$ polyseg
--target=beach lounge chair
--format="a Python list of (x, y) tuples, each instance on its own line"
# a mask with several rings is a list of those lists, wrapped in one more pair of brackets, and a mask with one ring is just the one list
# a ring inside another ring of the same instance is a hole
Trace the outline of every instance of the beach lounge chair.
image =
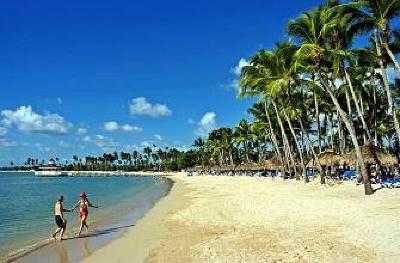
[(353, 180), (357, 178), (357, 172), (354, 170), (349, 170), (345, 171), (342, 175), (342, 179), (345, 180)]
[(400, 188), (400, 178), (386, 178), (381, 180), (381, 187), (384, 188)]
[(400, 188), (400, 178), (394, 178), (395, 180), (394, 185), (393, 183), (394, 188)]

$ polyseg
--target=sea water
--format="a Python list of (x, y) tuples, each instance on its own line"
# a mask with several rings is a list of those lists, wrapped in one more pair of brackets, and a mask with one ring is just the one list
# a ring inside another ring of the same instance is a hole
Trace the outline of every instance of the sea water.
[[(109, 235), (113, 232), (119, 232), (131, 225), (146, 213), (154, 203), (168, 192), (170, 185), (168, 181), (150, 177), (112, 176), (106, 177), (102, 176), (84, 177), (57, 177), (51, 178), (37, 177), (32, 173), (4, 173), (0, 174), (0, 262), (13, 257), (32, 251), (53, 241), (49, 241), (50, 234), (55, 230), (54, 215), (54, 206), (57, 196), (64, 195), (64, 208), (72, 208), (79, 199), (80, 192), (85, 191), (91, 203), (100, 207), (99, 209), (90, 208), (88, 222), (94, 239)], [(75, 238), (79, 222), (79, 208), (73, 212), (64, 214), (68, 222), (65, 238)]]

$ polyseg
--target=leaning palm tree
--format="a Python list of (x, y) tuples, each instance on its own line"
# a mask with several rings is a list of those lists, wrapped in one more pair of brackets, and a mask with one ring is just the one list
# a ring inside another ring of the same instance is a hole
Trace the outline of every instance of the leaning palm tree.
[[(264, 101), (267, 109), (271, 105), (275, 113), (277, 122), (280, 130), (283, 143), (283, 150), (285, 162), (287, 166), (289, 174), (292, 174), (291, 170), (296, 168), (287, 133), (282, 121), (280, 112), (278, 108), (278, 100), (281, 89), (280, 82), (288, 83), (281, 77), (284, 77), (284, 73), (282, 73), (282, 68), (285, 67), (282, 62), (278, 57), (276, 52), (272, 51), (260, 50), (251, 60), (251, 65), (243, 68), (240, 82), (241, 90), (239, 97), (252, 97), (262, 95)], [(284, 178), (288, 178), (284, 170), (282, 170)], [(279, 78), (275, 77), (277, 76), (282, 76)]]
[(386, 69), (388, 64), (385, 60), (382, 48), (382, 46), (395, 65), (398, 71), (400, 71), (400, 67), (395, 56), (390, 48), (390, 39), (392, 36), (391, 24), (392, 20), (399, 16), (400, 12), (400, 1), (396, 0), (360, 0), (352, 2), (361, 6), (361, 10), (365, 11), (362, 18), (355, 28), (360, 31), (372, 32), (377, 55), (379, 59), (379, 66), (383, 84), (388, 101), (389, 111), (392, 116), (398, 141), (400, 142), (400, 126), (396, 111), (393, 105), (393, 98)]
[(286, 169), (285, 165), (280, 148), (279, 142), (278, 141), (278, 137), (275, 131), (275, 124), (271, 120), (271, 115), (273, 115), (267, 104), (268, 103), (264, 100), (253, 105), (253, 107), (249, 109), (249, 112), (253, 117), (255, 121), (255, 125), (257, 126), (261, 134), (261, 130), (264, 130), (264, 134), (265, 138), (264, 137), (265, 144), (270, 137), (272, 146), (277, 158), (282, 166), (281, 167), (285, 174)]
[(318, 79), (309, 82), (309, 84), (326, 92), (331, 99), (350, 134), (351, 139), (356, 151), (358, 163), (360, 167), (363, 178), (365, 190), (365, 194), (369, 195), (373, 193), (367, 168), (360, 148), (352, 121), (346, 112), (342, 108), (335, 94), (332, 76), (332, 72), (330, 68), (332, 64), (332, 58), (339, 55), (328, 45), (325, 32), (330, 28), (334, 28), (337, 23), (336, 19), (327, 20), (330, 16), (326, 14), (330, 11), (330, 5), (323, 5), (318, 8), (304, 14), (296, 20), (292, 20), (289, 24), (289, 33), (297, 38), (301, 45), (299, 49), (296, 53), (296, 60), (295, 67), (297, 71), (301, 71), (305, 73), (317, 75)]
[(355, 3), (361, 6), (361, 8), (364, 12), (364, 16), (358, 25), (357, 29), (359, 29), (363, 31), (367, 30), (373, 32), (375, 37), (374, 41), (379, 47), (382, 46), (394, 64), (397, 70), (400, 71), (400, 65), (390, 47), (390, 40), (395, 36), (396, 32), (392, 30), (391, 26), (391, 22), (400, 15), (400, 2), (397, 0), (360, 0), (354, 1), (351, 4)]

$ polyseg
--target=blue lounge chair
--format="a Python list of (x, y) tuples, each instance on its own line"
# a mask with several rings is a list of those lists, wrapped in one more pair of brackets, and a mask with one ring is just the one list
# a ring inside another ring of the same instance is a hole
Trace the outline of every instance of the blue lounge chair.
[(349, 170), (345, 171), (342, 175), (342, 179), (345, 180), (353, 180), (357, 178), (357, 176), (358, 176), (356, 171), (354, 170)]
[(381, 180), (381, 187), (384, 188), (399, 188), (400, 186), (400, 178), (386, 178)]

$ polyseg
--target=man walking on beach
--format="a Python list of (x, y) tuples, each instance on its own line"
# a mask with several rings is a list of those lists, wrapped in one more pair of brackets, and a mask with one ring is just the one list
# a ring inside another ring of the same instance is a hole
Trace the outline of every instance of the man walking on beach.
[(55, 205), (55, 222), (57, 226), (57, 228), (55, 232), (51, 235), (54, 239), (56, 239), (56, 235), (60, 232), (60, 240), (62, 240), (62, 237), (66, 229), (67, 224), (67, 220), (64, 218), (63, 213), (64, 212), (70, 212), (73, 210), (63, 208), (63, 204), (64, 198), (62, 195), (58, 197), (56, 202)]

